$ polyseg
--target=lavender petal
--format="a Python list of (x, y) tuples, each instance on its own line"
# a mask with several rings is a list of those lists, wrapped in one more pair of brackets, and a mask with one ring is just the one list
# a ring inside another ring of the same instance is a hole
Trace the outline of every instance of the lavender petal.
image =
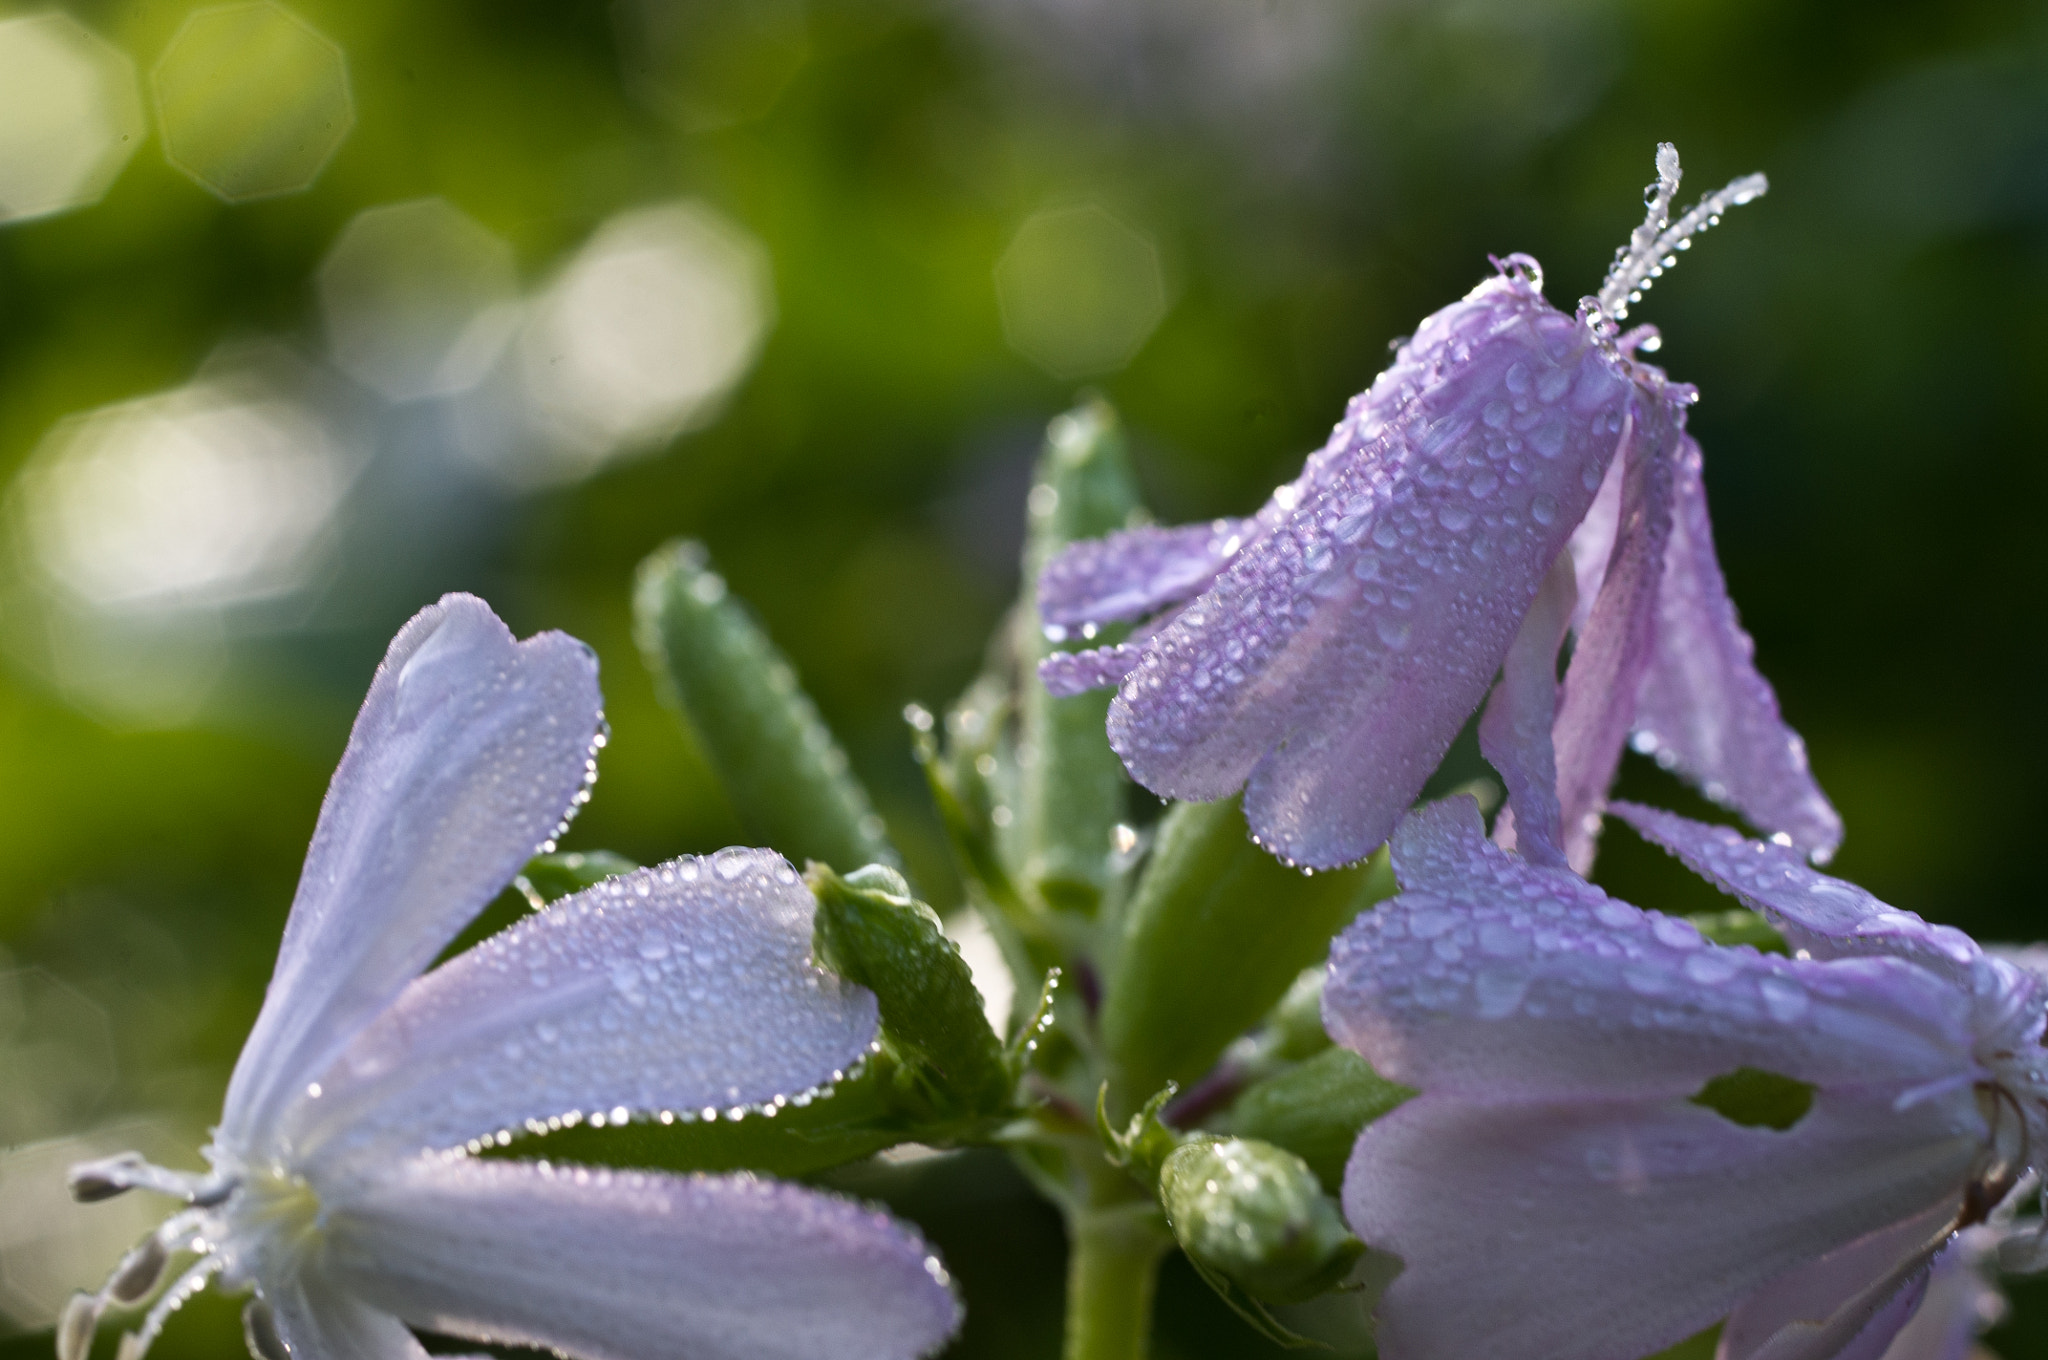
[(1658, 605), (1656, 649), (1636, 696), (1635, 743), (1765, 831), (1787, 833), (1797, 847), (1824, 861), (1840, 843), (1843, 823), (1811, 775), (1803, 741), (1783, 722), (1773, 689), (1754, 667), (1754, 643), (1740, 625), (1716, 559), (1697, 443), (1684, 438), (1676, 467), (1673, 522)]
[(1275, 501), (1288, 517), (1240, 552), (1210, 589), (1155, 638), (1111, 705), (1109, 739), (1139, 782), (1166, 796), (1209, 801), (1246, 784), (1245, 811), (1260, 842), (1288, 861), (1328, 868), (1361, 858), (1383, 840), (1486, 691), (1548, 569), (1592, 499), (1613, 454), (1632, 384), (1585, 327), (1549, 307), (1525, 280), (1503, 276), (1431, 318), (1338, 428), (1302, 478)]
[(1054, 652), (1043, 659), (1038, 666), (1038, 676), (1052, 697), (1069, 697), (1093, 690), (1119, 685), (1138, 664), (1143, 654), (1143, 647), (1126, 643), (1076, 652)]
[(1115, 532), (1106, 537), (1071, 544), (1049, 561), (1039, 576), (1037, 601), (1041, 618), (1047, 624), (1070, 626), (1134, 619), (1204, 591), (1255, 530), (1253, 520), (1220, 519), (1210, 523), (1169, 528), (1149, 526)]
[(1516, 850), (1534, 864), (1565, 868), (1552, 733), (1558, 695), (1557, 656), (1573, 613), (1576, 587), (1571, 556), (1566, 552), (1555, 561), (1503, 662), (1503, 671), (1484, 712), (1478, 732), (1482, 754), (1504, 778), (1509, 802), (1496, 827), (1496, 839), (1504, 849)]
[(1724, 1328), (1716, 1360), (1881, 1360), (1902, 1328), (1914, 1317), (1928, 1291), (1930, 1263), (1961, 1203), (1953, 1196), (1916, 1215), (1863, 1236), (1759, 1286), (1734, 1309)]

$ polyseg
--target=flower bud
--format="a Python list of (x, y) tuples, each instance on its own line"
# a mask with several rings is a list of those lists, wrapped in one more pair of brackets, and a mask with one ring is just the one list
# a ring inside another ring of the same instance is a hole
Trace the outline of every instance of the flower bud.
[(1162, 1166), (1159, 1185), (1161, 1203), (1178, 1242), (1196, 1266), (1222, 1274), (1262, 1300), (1279, 1303), (1303, 1301), (1328, 1291), (1344, 1278), (1365, 1248), (1347, 1229), (1333, 1202), (1321, 1192), (1316, 1176), (1302, 1159), (1271, 1144), (1240, 1138), (1188, 1142), (1170, 1155)]

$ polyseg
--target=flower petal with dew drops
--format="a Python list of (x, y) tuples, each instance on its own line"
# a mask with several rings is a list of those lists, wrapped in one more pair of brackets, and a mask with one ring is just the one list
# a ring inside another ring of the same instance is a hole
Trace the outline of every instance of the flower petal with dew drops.
[[(1426, 1091), (1486, 1101), (1690, 1097), (1708, 1080), (1747, 1065), (1820, 1086), (1849, 1083), (1901, 1092), (1975, 1073), (1968, 994), (1903, 960), (1874, 958), (1822, 963), (1708, 945), (1689, 923), (1621, 903), (1567, 871), (1530, 864), (1485, 840), (1475, 802), (1461, 797), (1425, 806), (1405, 819), (1391, 847), (1401, 896), (1358, 918), (1334, 943), (1322, 1007), (1330, 1035), (1365, 1056), (1383, 1076)], [(1967, 1081), (1953, 1090), (1972, 1112)]]
[(419, 1327), (477, 1340), (553, 1348), (593, 1360), (817, 1360), (909, 1360), (938, 1346), (958, 1324), (959, 1308), (942, 1267), (916, 1232), (877, 1210), (801, 1187), (742, 1176), (671, 1176), (511, 1162), (422, 1159), (356, 1189), (332, 1204), (322, 1270), (347, 1291)]
[(1231, 558), (1256, 531), (1255, 520), (1222, 518), (1212, 523), (1165, 528), (1149, 525), (1074, 544), (1051, 560), (1039, 577), (1037, 601), (1041, 619), (1048, 625), (1069, 626), (1133, 619), (1189, 598), (1206, 589)]
[(1246, 814), (1261, 842), (1283, 858), (1319, 868), (1357, 860), (1382, 842), (1488, 687), (1547, 571), (1585, 511), (1614, 451), (1634, 387), (1590, 329), (1551, 308), (1524, 274), (1508, 272), (1430, 318), (1350, 414), (1291, 494), (1288, 517), (1234, 556), (1212, 587), (1151, 640), (1111, 706), (1109, 739), (1139, 782), (1164, 795), (1196, 800), (1219, 798), (1246, 784)]
[(1143, 654), (1141, 647), (1127, 643), (1075, 652), (1054, 652), (1040, 663), (1039, 676), (1053, 697), (1068, 697), (1119, 683), (1136, 667)]
[(1658, 594), (1669, 533), (1675, 450), (1682, 429), (1683, 405), (1674, 403), (1633, 402), (1621, 455), (1625, 466), (1617, 533), (1600, 589), (1567, 668), (1553, 734), (1558, 775), (1557, 790), (1567, 860), (1580, 873), (1590, 871), (1602, 810), (1632, 724), (1635, 700), (1654, 648)]
[(1567, 552), (1555, 561), (1503, 662), (1502, 673), (1482, 716), (1478, 734), (1482, 754), (1502, 776), (1507, 790), (1507, 803), (1496, 826), (1496, 839), (1507, 849), (1517, 849), (1530, 862), (1556, 868), (1565, 867), (1554, 749), (1550, 738), (1558, 699), (1557, 656), (1574, 611), (1576, 587), (1572, 560)]
[(305, 1166), (330, 1169), (464, 1143), (571, 1115), (703, 1110), (756, 1105), (825, 1085), (863, 1057), (877, 1030), (874, 995), (821, 971), (811, 961), (814, 898), (790, 865), (773, 851), (735, 848), (621, 875), (549, 906), (416, 981), (319, 1076), (320, 1093), (288, 1107), (283, 1134)]
[(561, 633), (545, 633), (518, 643), (485, 604), (471, 596), (451, 595), (417, 615), (397, 634), (380, 666), (324, 801), (265, 1001), (232, 1078), (220, 1130), (226, 1139), (244, 1142), (271, 1123), (277, 1102), (295, 1096), (349, 1038), (388, 1004), (559, 828), (589, 781), (602, 721), (595, 658), (584, 645)]
[(1786, 834), (1797, 848), (1824, 861), (1842, 841), (1842, 821), (1812, 777), (1802, 739), (1784, 724), (1773, 689), (1754, 668), (1754, 643), (1740, 625), (1715, 555), (1698, 445), (1689, 437), (1683, 439), (1675, 471), (1674, 510), (1659, 599), (1655, 650), (1636, 697), (1635, 744), (1758, 826)]
[(1982, 951), (1967, 934), (1952, 927), (1930, 924), (1913, 912), (1891, 907), (1858, 886), (1816, 870), (1792, 847), (1747, 839), (1732, 829), (1702, 823), (1642, 805), (1617, 801), (1610, 810), (1642, 835), (1682, 861), (1687, 867), (1779, 925), (1791, 944), (1821, 958), (1879, 956), (1904, 957), (1942, 976), (1967, 982), (1983, 960)]
[(1429, 1360), (1442, 1356), (1513, 1356), (1520, 1360), (1633, 1360), (1693, 1334), (1729, 1312), (1751, 1290), (1834, 1247), (1903, 1220), (1952, 1213), (1983, 1136), (1970, 1101), (1893, 1113), (1889, 1095), (1821, 1088), (1806, 1116), (1789, 1130), (1744, 1127), (1680, 1097), (1599, 1102), (1487, 1101), (1429, 1091), (1365, 1128), (1346, 1172), (1345, 1213), (1361, 1238), (1405, 1262), (1378, 1306), (1377, 1344), (1386, 1360)]

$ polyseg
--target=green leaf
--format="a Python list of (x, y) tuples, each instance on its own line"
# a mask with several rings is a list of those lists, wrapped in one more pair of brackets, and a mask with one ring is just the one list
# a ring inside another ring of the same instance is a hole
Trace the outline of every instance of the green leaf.
[(1160, 1204), (1177, 1241), (1192, 1261), (1231, 1278), (1260, 1300), (1273, 1303), (1300, 1303), (1329, 1291), (1344, 1280), (1366, 1248), (1346, 1227), (1334, 1201), (1323, 1192), (1317, 1176), (1299, 1156), (1266, 1142), (1239, 1137), (1200, 1137), (1186, 1142), (1165, 1158), (1157, 1181)]
[(1363, 907), (1396, 891), (1383, 851), (1361, 866), (1311, 875), (1289, 868), (1253, 843), (1236, 799), (1213, 803), (1175, 805), (1161, 822), (1149, 865), (1128, 905), (1107, 975), (1101, 1027), (1103, 1045), (1114, 1066), (1110, 1107), (1117, 1115), (1170, 1080), (1187, 1086), (1207, 1071), (1228, 1044), (1270, 1011), (1304, 967), (1326, 956), (1330, 938)]
[(536, 909), (638, 867), (633, 861), (609, 851), (548, 853), (530, 860), (513, 883)]
[(1105, 726), (1111, 695), (1108, 691), (1054, 699), (1036, 677), (1037, 663), (1053, 651), (1097, 646), (1101, 639), (1067, 638), (1056, 644), (1046, 637), (1035, 608), (1035, 582), (1046, 561), (1071, 542), (1098, 537), (1130, 524), (1139, 502), (1120, 426), (1108, 403), (1095, 399), (1052, 421), (1028, 502), (1027, 541), (1023, 564), (1025, 596), (1018, 627), (1021, 738), (1016, 841), (1022, 879), (1046, 906), (1093, 916), (1107, 886), (1114, 828), (1123, 819), (1127, 782), (1120, 762), (1106, 741)]
[(702, 544), (678, 540), (651, 554), (640, 566), (635, 595), (636, 633), (644, 658), (664, 696), (688, 724), (751, 837), (799, 862), (814, 858), (849, 870), (870, 863), (900, 863), (867, 794), (850, 772), (847, 759), (783, 656), (710, 566)]
[(1238, 1097), (1228, 1124), (1233, 1132), (1272, 1143), (1302, 1157), (1326, 1189), (1335, 1194), (1341, 1186), (1344, 1167), (1361, 1129), (1414, 1095), (1415, 1090), (1381, 1078), (1361, 1056), (1347, 1049), (1332, 1047), (1289, 1069), (1250, 1086)]
[(813, 948), (820, 964), (877, 994), (884, 1043), (899, 1058), (898, 1096), (904, 1112), (935, 1122), (999, 1115), (1010, 1107), (1013, 1082), (1002, 1044), (988, 1023), (969, 969), (931, 908), (912, 899), (901, 876), (883, 866), (871, 866), (846, 877), (813, 862), (806, 878), (818, 902)]

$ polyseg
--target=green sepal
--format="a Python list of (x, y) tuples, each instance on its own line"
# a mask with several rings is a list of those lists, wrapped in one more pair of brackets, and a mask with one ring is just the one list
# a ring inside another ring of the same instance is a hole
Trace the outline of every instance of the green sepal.
[(1344, 1280), (1365, 1251), (1306, 1162), (1292, 1153), (1261, 1140), (1203, 1135), (1185, 1141), (1163, 1160), (1158, 1179), (1159, 1201), (1177, 1241), (1192, 1262), (1227, 1276), (1261, 1301), (1273, 1303), (1299, 1303), (1330, 1291)]
[(1341, 1187), (1344, 1168), (1361, 1129), (1416, 1094), (1413, 1089), (1380, 1077), (1363, 1058), (1347, 1049), (1333, 1046), (1293, 1067), (1251, 1085), (1238, 1098), (1227, 1121), (1231, 1132), (1274, 1144), (1302, 1158), (1328, 1192), (1336, 1193)]
[(1188, 1256), (1187, 1260), (1196, 1273), (1232, 1311), (1269, 1342), (1284, 1349), (1333, 1349), (1326, 1343), (1297, 1333), (1279, 1321), (1261, 1300), (1223, 1273)]
[(702, 544), (678, 540), (654, 552), (640, 565), (635, 592), (635, 628), (642, 655), (663, 695), (692, 731), (750, 837), (799, 863), (811, 858), (844, 866), (900, 862), (865, 791), (852, 774), (846, 757), (779, 650), (712, 569)]
[(1141, 1109), (1131, 1117), (1122, 1131), (1114, 1129), (1107, 1107), (1109, 1091), (1106, 1082), (1099, 1091), (1096, 1107), (1096, 1126), (1106, 1156), (1111, 1163), (1127, 1170), (1146, 1191), (1157, 1197), (1162, 1165), (1182, 1143), (1180, 1137), (1162, 1123), (1160, 1114), (1179, 1089), (1170, 1083), (1152, 1095)]
[(609, 851), (559, 852), (537, 856), (529, 861), (512, 883), (535, 909), (595, 885), (607, 879), (641, 867), (625, 857)]
[(845, 877), (814, 861), (805, 876), (817, 903), (812, 948), (821, 965), (877, 994), (884, 1047), (895, 1055), (897, 1109), (915, 1120), (934, 1123), (1000, 1115), (1011, 1107), (1013, 1081), (1003, 1046), (987, 1020), (968, 966), (931, 907), (913, 899), (902, 876), (887, 866), (871, 865)]
[(1707, 940), (1720, 945), (1750, 945), (1765, 953), (1789, 954), (1789, 949), (1781, 932), (1760, 914), (1746, 909), (1734, 908), (1726, 910), (1692, 913), (1685, 917)]
[[(1011, 926), (1030, 929), (1032, 914), (1006, 864), (995, 823), (997, 809), (1006, 807), (1005, 791), (995, 784), (1002, 770), (996, 734), (1008, 703), (991, 693), (993, 685), (987, 677), (970, 689), (947, 720), (948, 738), (943, 749), (935, 732), (936, 722), (930, 711), (912, 704), (904, 714), (912, 732), (912, 753), (923, 772), (958, 865), (969, 881)], [(961, 718), (964, 713), (972, 717), (971, 732)]]
[(1228, 1044), (1266, 1015), (1306, 966), (1326, 956), (1331, 937), (1364, 907), (1397, 891), (1383, 850), (1361, 866), (1310, 875), (1285, 866), (1252, 841), (1236, 798), (1212, 803), (1174, 805), (1160, 826), (1147, 868), (1126, 908), (1105, 984), (1100, 1033), (1114, 1071), (1111, 1106), (1114, 1111), (1171, 1080), (1187, 1085), (1207, 1071)]
[(1054, 651), (1095, 646), (1109, 639), (1075, 636), (1049, 640), (1036, 610), (1035, 584), (1044, 565), (1066, 545), (1128, 527), (1138, 509), (1137, 491), (1119, 422), (1108, 404), (1097, 398), (1051, 421), (1028, 501), (1027, 540), (1023, 563), (1024, 605), (1018, 616), (1019, 708), (1020, 724), (1016, 856), (1024, 884), (1050, 909), (1095, 915), (1109, 881), (1113, 830), (1124, 816), (1127, 782), (1121, 763), (1104, 738), (1111, 694), (1105, 691), (1055, 699), (1036, 677), (1037, 663)]

